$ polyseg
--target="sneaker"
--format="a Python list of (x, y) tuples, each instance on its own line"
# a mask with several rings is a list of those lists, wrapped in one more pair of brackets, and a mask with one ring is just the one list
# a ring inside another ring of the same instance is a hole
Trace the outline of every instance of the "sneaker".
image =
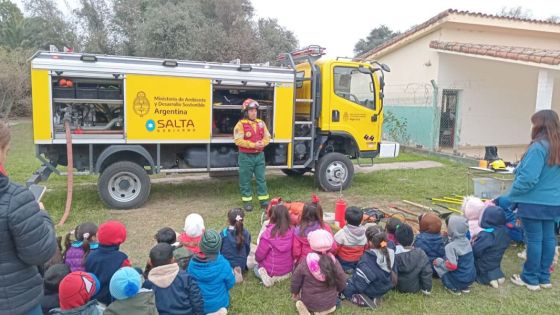
[(544, 289), (550, 289), (552, 288), (552, 284), (551, 283), (548, 283), (544, 284), (540, 284), (540, 287)]
[(457, 291), (452, 289), (447, 288), (448, 292), (456, 296), (460, 296), (461, 295), (461, 291)]
[(490, 286), (496, 289), (500, 288), (499, 287), (499, 283), (498, 280), (493, 280), (489, 282)]
[(381, 304), (382, 300), (382, 298), (378, 298), (370, 299), (367, 295), (363, 294), (359, 294), (359, 296), (365, 304), (373, 310), (374, 310)]
[(252, 203), (248, 202), (245, 202), (243, 206), (243, 210), (247, 212), (251, 212), (253, 210), (253, 206)]
[(505, 278), (503, 277), (497, 280), (499, 285), (503, 285), (505, 282)]
[(274, 283), (273, 279), (268, 274), (266, 270), (266, 269), (261, 267), (261, 268), (258, 269), (258, 273), (261, 278), (261, 282), (262, 281), (264, 286), (267, 287), (271, 287)]
[(519, 275), (515, 274), (510, 278), (510, 279), (513, 284), (520, 286), (524, 286), (531, 291), (536, 291), (540, 290), (541, 287), (538, 285), (531, 285), (524, 282)]
[(461, 290), (461, 293), (468, 294), (471, 292), (469, 288), (463, 290)]
[(233, 270), (233, 271), (235, 278), (235, 283), (238, 284), (243, 282), (243, 278), (242, 271), (240, 267), (235, 267)]
[(310, 315), (310, 313), (304, 303), (300, 300), (298, 300), (295, 305), (299, 315)]

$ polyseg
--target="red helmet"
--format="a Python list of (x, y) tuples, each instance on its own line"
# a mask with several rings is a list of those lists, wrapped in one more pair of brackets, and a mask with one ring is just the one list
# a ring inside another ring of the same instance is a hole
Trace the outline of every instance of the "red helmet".
[(245, 100), (242, 105), (242, 109), (243, 111), (247, 111), (250, 109), (258, 109), (259, 107), (259, 106), (258, 102), (252, 99), (249, 98)]

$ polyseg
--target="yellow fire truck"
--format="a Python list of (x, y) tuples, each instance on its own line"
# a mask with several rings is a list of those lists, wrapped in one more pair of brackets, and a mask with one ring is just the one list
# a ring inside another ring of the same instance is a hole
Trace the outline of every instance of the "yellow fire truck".
[(100, 197), (108, 207), (119, 209), (139, 207), (148, 200), (150, 189), (150, 174), (233, 171), (237, 169), (237, 151), (233, 138), (233, 127), (241, 116), (241, 104), (245, 98), (256, 99), (262, 107), (259, 114), (271, 131), (272, 139), (265, 152), (268, 169), (279, 169), (291, 176), (314, 172), (317, 183), (323, 190), (332, 191), (347, 188), (351, 183), (354, 171), (351, 159), (376, 157), (380, 151), (383, 101), (383, 73), (390, 70), (386, 65), (344, 59), (330, 60), (321, 59), (324, 49), (316, 45), (280, 56), (281, 66), (202, 62), (70, 53), (39, 52), (33, 56), (31, 66), (34, 139), (37, 157), (44, 165), (29, 179), (28, 184), (45, 180), (51, 173), (64, 174), (58, 166), (69, 166), (78, 174), (99, 174), (98, 187)]

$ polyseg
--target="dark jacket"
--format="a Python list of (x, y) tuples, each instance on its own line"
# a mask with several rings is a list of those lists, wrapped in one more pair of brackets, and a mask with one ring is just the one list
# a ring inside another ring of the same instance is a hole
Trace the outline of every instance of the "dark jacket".
[(335, 264), (336, 282), (336, 286), (328, 288), (324, 281), (318, 280), (310, 271), (305, 259), (297, 266), (292, 277), (291, 284), (291, 292), (295, 294), (301, 294), (301, 299), (310, 312), (320, 312), (328, 310), (336, 306), (338, 294), (340, 292), (345, 288), (346, 282), (346, 275), (339, 262), (333, 257), (333, 260)]
[[(107, 307), (103, 313), (105, 315), (127, 315), (131, 314), (138, 315), (159, 315), (158, 311), (156, 307), (156, 303), (154, 293), (153, 291), (143, 289), (136, 295), (130, 298), (122, 300), (116, 300)], [(180, 313), (183, 314), (192, 314), (190, 313)]]
[(203, 259), (196, 255), (190, 262), (188, 266), (188, 272), (196, 281), (200, 289), (202, 297), (204, 301), (204, 313), (212, 313), (217, 311), (221, 308), (228, 308), (230, 304), (229, 290), (235, 285), (235, 278), (231, 266), (223, 256), (219, 255), (214, 258), (208, 258)]
[(441, 258), (445, 257), (445, 247), (444, 243), (443, 238), (439, 233), (437, 234), (425, 232), (420, 232), (416, 237), (414, 243), (414, 247), (423, 250), (426, 254), (430, 262), (437, 258)]
[(380, 297), (393, 288), (393, 284), (391, 280), (391, 275), (390, 270), (397, 272), (395, 263), (394, 262), (394, 253), (390, 248), (389, 250), (392, 257), (391, 266), (388, 266), (385, 258), (379, 249), (370, 249), (365, 252), (358, 264), (356, 269), (348, 281), (347, 286), (343, 293), (345, 297), (349, 299), (356, 294), (365, 294), (370, 298)]
[(58, 292), (54, 292), (49, 290), (45, 288), (44, 290), (44, 294), (41, 298), (41, 306), (43, 314), (48, 314), (50, 310), (60, 307), (59, 302), (59, 297)]
[(204, 314), (203, 309), (203, 302), (199, 288), (194, 279), (190, 276), (175, 263), (161, 266), (151, 269), (147, 279), (144, 284), (145, 288), (153, 290), (155, 295), (155, 301), (159, 314), (164, 315), (200, 315)]
[(110, 280), (116, 271), (121, 268), (128, 259), (127, 255), (119, 251), (119, 246), (111, 246), (99, 245), (98, 249), (94, 251), (91, 251), (87, 257), (85, 265), (86, 271), (95, 274), (98, 278), (100, 282), (101, 288), (99, 292), (95, 294), (94, 298), (100, 302), (109, 305), (113, 300), (109, 291), (109, 286)]
[(405, 293), (416, 293), (422, 290), (427, 291), (431, 291), (432, 287), (432, 275), (433, 277), (432, 265), (424, 251), (420, 249), (413, 249), (397, 254), (395, 259), (398, 273), (397, 291)]
[(473, 251), (475, 258), (475, 264), (477, 272), (477, 281), (483, 284), (489, 284), (490, 281), (506, 277), (500, 267), (503, 256), (510, 243), (510, 239), (505, 226), (506, 220), (504, 210), (498, 207), (491, 206), (485, 210), (480, 220), (480, 225), (483, 229), (477, 236), (473, 244)]
[(49, 261), (57, 249), (54, 227), (51, 220), (46, 212), (40, 210), (38, 204), (29, 190), (10, 182), (7, 177), (0, 175), (0, 314), (23, 314), (40, 304), (40, 300), (43, 293), (43, 281), (36, 267)]
[(97, 300), (93, 300), (80, 307), (72, 309), (66, 310), (61, 310), (60, 308), (54, 309), (49, 312), (50, 315), (103, 315), (103, 310), (99, 304)]
[(244, 242), (238, 250), (235, 234), (235, 230), (226, 228), (221, 232), (222, 242), (221, 253), (225, 259), (227, 259), (230, 264), (232, 268), (239, 267), (243, 270), (247, 270), (247, 258), (250, 252), (251, 236), (247, 229), (244, 229), (243, 232)]

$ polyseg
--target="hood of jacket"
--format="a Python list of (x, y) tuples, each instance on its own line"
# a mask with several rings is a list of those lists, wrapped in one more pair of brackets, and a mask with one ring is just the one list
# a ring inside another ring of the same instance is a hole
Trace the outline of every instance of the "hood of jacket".
[(422, 260), (425, 255), (422, 250), (416, 249), (400, 253), (396, 255), (398, 257), (397, 262), (397, 270), (400, 272), (409, 273), (419, 266), (418, 265)]
[(228, 272), (231, 273), (232, 271), (230, 263), (220, 254), (212, 258), (201, 259), (198, 257), (193, 258), (189, 263), (189, 273), (196, 274), (198, 279), (202, 281), (209, 282), (216, 277), (216, 275)]
[(472, 197), (466, 197), (463, 203), (462, 208), (467, 219), (470, 220), (478, 220), (480, 217), (486, 206), (483, 201), (478, 198), (474, 197), (470, 196)]
[(390, 273), (393, 268), (395, 261), (395, 254), (393, 250), (389, 248), (387, 248), (391, 262), (391, 264), (389, 265), (384, 253), (381, 249), (371, 249), (366, 251), (365, 254), (376, 256), (376, 260), (378, 267), (386, 272)]
[(290, 227), (281, 237), (278, 232), (274, 237), (271, 236), (272, 230), (276, 224), (268, 224), (265, 230), (261, 236), (261, 238), (265, 238), (265, 239), (269, 240), (269, 243), (276, 251), (284, 253), (285, 252), (291, 252), (292, 248), (294, 232), (294, 228)]
[(451, 215), (448, 225), (447, 230), (448, 228), (448, 233), (450, 240), (452, 240), (464, 238), (466, 239), (466, 234), (469, 228), (467, 218), (457, 215)]
[(179, 271), (179, 267), (177, 263), (170, 264), (161, 266), (151, 269), (148, 275), (148, 278), (152, 283), (161, 288), (166, 288), (170, 286), (175, 279)]
[(499, 207), (495, 206), (489, 206), (484, 212), (480, 219), (480, 226), (485, 229), (489, 228), (493, 228), (506, 225), (505, 213), (503, 209)]
[(343, 230), (345, 230), (344, 236), (349, 243), (354, 244), (358, 244), (367, 243), (367, 242), (365, 234), (365, 228), (361, 226), (354, 226), (348, 224), (344, 226)]
[(49, 312), (50, 315), (100, 315), (103, 313), (102, 312), (99, 308), (99, 304), (97, 300), (92, 300), (80, 307), (67, 310), (63, 310), (59, 308), (54, 309)]

